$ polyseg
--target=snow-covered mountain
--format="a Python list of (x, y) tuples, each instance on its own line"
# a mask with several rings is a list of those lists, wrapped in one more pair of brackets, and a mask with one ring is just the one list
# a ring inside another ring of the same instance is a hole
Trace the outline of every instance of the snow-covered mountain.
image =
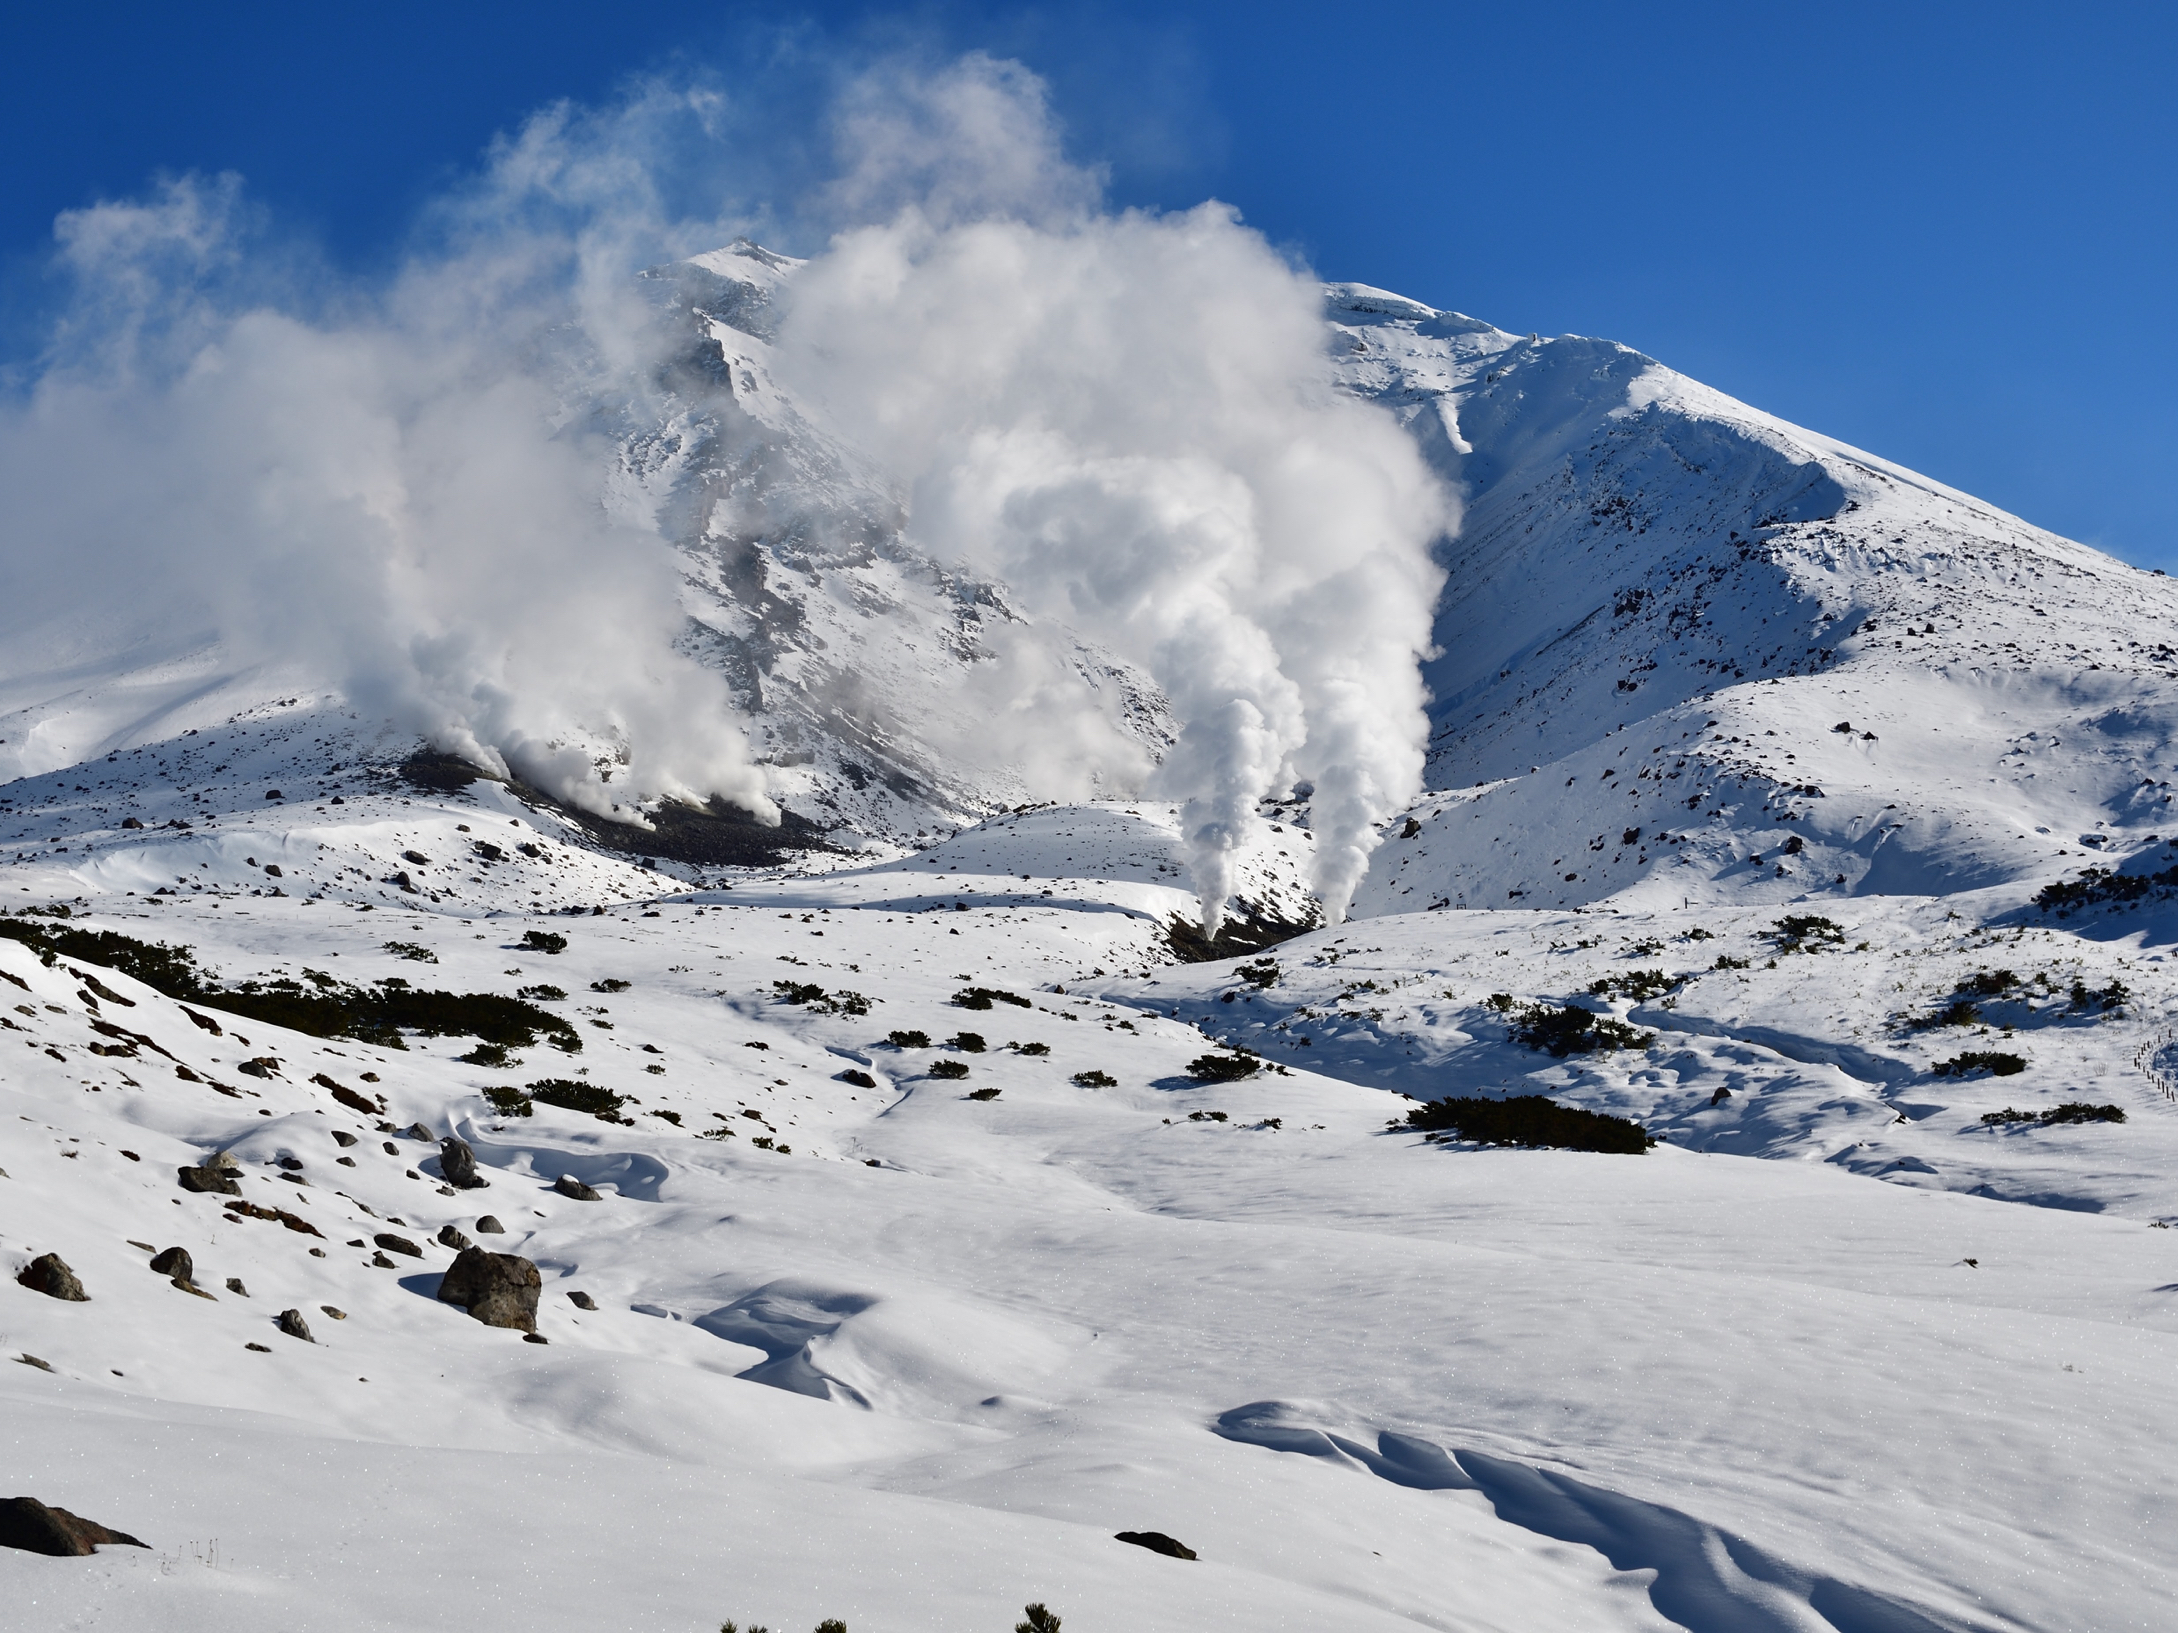
[[(1388, 831), (1351, 921), (1202, 963), (1171, 932), (1196, 910), (1177, 808), (1142, 798), (1042, 804), (973, 727), (997, 631), (1062, 663), (1154, 757), (1176, 726), (1147, 675), (910, 546), (896, 494), (783, 391), (766, 360), (787, 259), (741, 244), (645, 278), (686, 343), (665, 375), (588, 409), (619, 452), (613, 503), (669, 535), (683, 562), (684, 649), (729, 677), (798, 828), (682, 845), (570, 810), (513, 781), (466, 774), (302, 665), (262, 671), (189, 631), (116, 644), (94, 606), (0, 653), (0, 1358), (14, 1488), (146, 1541), (67, 1559), (0, 1547), (0, 1597), (23, 1627), (461, 1629), (483, 1626), (1006, 1628), (1033, 1602), (1091, 1629), (2078, 1630), (2167, 1624), (2178, 1149), (2170, 585), (1594, 340), (1522, 337), (1356, 285), (1326, 292), (1340, 377), (1396, 414), (1466, 504), (1436, 622), (1429, 791)], [(1489, 1147), (1409, 1124), (1416, 1100), (1534, 1096), (1639, 1122), (1663, 1142), (1643, 1155)], [(1261, 926), (1306, 918), (1312, 810), (1305, 792), (1262, 808), (1239, 859), (1239, 890)], [(441, 1299), (463, 1244), (513, 1255), (537, 1275), (532, 1336)]]

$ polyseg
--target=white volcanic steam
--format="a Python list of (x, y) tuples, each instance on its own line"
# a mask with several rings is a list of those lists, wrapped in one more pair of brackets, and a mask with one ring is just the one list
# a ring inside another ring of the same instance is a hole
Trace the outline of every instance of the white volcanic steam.
[[(627, 821), (644, 798), (717, 796), (774, 816), (721, 677), (677, 655), (679, 564), (647, 516), (614, 498), (612, 448), (593, 405), (641, 398), (677, 340), (635, 292), (637, 269), (726, 241), (749, 219), (672, 219), (665, 174), (731, 165), (707, 95), (652, 87), (602, 115), (553, 110), (499, 148), (479, 181), (433, 213), (439, 246), (362, 293), (266, 270), (232, 183), (175, 182), (147, 202), (103, 205), (63, 217), (57, 236), (77, 297), (29, 388), (0, 413), (0, 466), (16, 624), (120, 599), (144, 628), (212, 627), (241, 657), (315, 665), (363, 708), (392, 714), (445, 748)], [(865, 75), (838, 102), (839, 178), (819, 195), (835, 226), (829, 246), (792, 277), (774, 359), (781, 383), (898, 481), (919, 548), (1003, 579), (1029, 605), (1148, 668), (1183, 721), (1181, 741), (1150, 787), (1181, 800), (1206, 929), (1217, 929), (1247, 821), (1264, 795), (1312, 782), (1318, 890), (1342, 918), (1384, 818), (1419, 788), (1425, 729), (1418, 669), (1440, 580), (1429, 546), (1453, 522), (1453, 504), (1390, 417), (1331, 388), (1318, 288), (1215, 203), (1169, 217), (1105, 209), (1098, 177), (1066, 163), (1033, 75), (977, 55), (938, 72)], [(1079, 786), (1085, 769), (1055, 745), (1087, 744), (1104, 787), (1138, 785), (1146, 768), (1080, 719), (1063, 683), (1002, 696), (971, 688), (1032, 779)]]
[(1155, 786), (1185, 802), (1184, 824), (1206, 932), (1214, 933), (1232, 888), (1235, 854), (1261, 797), (1303, 780), (1315, 784), (1316, 885), (1333, 920), (1343, 917), (1386, 816), (1419, 789), (1426, 729), (1419, 671), (1440, 579), (1429, 545), (1453, 521), (1452, 503), (1391, 417), (1331, 389), (1319, 289), (1216, 203), (1170, 217), (1098, 209), (1093, 179), (1064, 164), (1033, 80), (973, 57), (928, 81), (895, 80), (889, 102), (866, 94), (855, 109), (858, 198), (893, 181), (906, 196), (885, 222), (847, 230), (794, 278), (775, 359), (782, 380), (896, 473), (908, 491), (911, 534), (924, 549), (1001, 577), (1033, 606), (1145, 665), (1164, 688), (1185, 727)]

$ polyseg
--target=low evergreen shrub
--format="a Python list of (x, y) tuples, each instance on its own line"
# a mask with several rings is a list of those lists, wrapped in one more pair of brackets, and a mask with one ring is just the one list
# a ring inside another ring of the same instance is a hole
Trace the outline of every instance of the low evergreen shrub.
[(554, 956), (566, 949), (568, 939), (563, 935), (547, 931), (531, 930), (524, 933), (521, 945), (523, 949)]
[(607, 1121), (619, 1121), (623, 1099), (615, 1092), (584, 1080), (549, 1078), (528, 1083), (525, 1090), (533, 1101), (594, 1116)]
[(978, 1053), (985, 1052), (987, 1048), (986, 1040), (979, 1034), (964, 1031), (955, 1035), (950, 1041), (950, 1046), (966, 1053)]
[(1087, 1088), (1105, 1088), (1117, 1086), (1117, 1080), (1101, 1070), (1091, 1069), (1074, 1074), (1071, 1080), (1075, 1085)]
[(930, 1038), (924, 1031), (908, 1029), (892, 1030), (888, 1035), (889, 1041), (899, 1049), (926, 1048), (930, 1047)]
[(1644, 1049), (1655, 1040), (1653, 1034), (1642, 1032), (1620, 1021), (1579, 1008), (1530, 1003), (1509, 1010), (1511, 1039), (1529, 1048), (1545, 1051), (1559, 1058), (1578, 1053)]
[(1410, 1109), (1406, 1125), (1420, 1131), (1449, 1133), (1474, 1143), (1535, 1149), (1548, 1148), (1619, 1154), (1641, 1154), (1660, 1141), (1637, 1122), (1606, 1114), (1562, 1106), (1539, 1094), (1500, 1100), (1477, 1098), (1445, 1098)]
[(1231, 1055), (1205, 1054), (1189, 1062), (1186, 1069), (1189, 1077), (1199, 1082), (1229, 1082), (1242, 1080), (1260, 1070), (1261, 1062), (1252, 1056), (1237, 1051)]
[(950, 1059), (940, 1059), (931, 1064), (928, 1074), (931, 1078), (952, 1080), (963, 1079), (969, 1076), (970, 1069), (966, 1062)]
[(1995, 1076), (2017, 1075), (2025, 1070), (2027, 1062), (2016, 1054), (1988, 1051), (1966, 1051), (1950, 1060), (1936, 1063), (1931, 1068), (1933, 1075), (1940, 1077), (1965, 1077), (1984, 1070)]

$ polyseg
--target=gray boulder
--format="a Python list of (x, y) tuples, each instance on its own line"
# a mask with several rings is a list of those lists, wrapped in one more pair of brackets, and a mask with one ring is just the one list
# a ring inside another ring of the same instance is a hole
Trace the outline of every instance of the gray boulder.
[(72, 1270), (57, 1254), (47, 1253), (37, 1258), (16, 1277), (19, 1284), (56, 1299), (78, 1302), (88, 1301), (88, 1296)]
[(182, 1167), (178, 1171), (181, 1188), (188, 1192), (240, 1195), (240, 1186), (234, 1174), (225, 1168), (208, 1163), (197, 1167)]
[(155, 1272), (185, 1283), (193, 1281), (193, 1262), (187, 1250), (177, 1246), (164, 1250), (149, 1261), (149, 1268)]
[(487, 1215), (478, 1218), (474, 1228), (481, 1234), (505, 1234), (505, 1227), (495, 1216)]
[(471, 1239), (456, 1226), (450, 1223), (442, 1227), (435, 1239), (442, 1245), (457, 1251), (473, 1245)]
[(465, 1141), (449, 1136), (440, 1143), (440, 1155), (442, 1174), (449, 1184), (459, 1189), (482, 1188), (490, 1183), (479, 1175), (473, 1150)]
[(306, 1321), (299, 1309), (290, 1308), (282, 1312), (277, 1319), (278, 1328), (282, 1333), (305, 1342), (315, 1342)]
[(388, 1252), (401, 1254), (409, 1257), (420, 1258), (424, 1255), (421, 1247), (411, 1240), (392, 1232), (376, 1233), (372, 1239), (376, 1246)]
[(541, 1290), (541, 1275), (535, 1263), (518, 1255), (494, 1253), (472, 1246), (461, 1250), (444, 1276), (437, 1294), (438, 1300), (465, 1308), (472, 1318), (484, 1324), (533, 1332)]
[(602, 1200), (602, 1195), (593, 1188), (570, 1175), (562, 1174), (556, 1182), (554, 1188), (557, 1193), (570, 1199), (586, 1201)]

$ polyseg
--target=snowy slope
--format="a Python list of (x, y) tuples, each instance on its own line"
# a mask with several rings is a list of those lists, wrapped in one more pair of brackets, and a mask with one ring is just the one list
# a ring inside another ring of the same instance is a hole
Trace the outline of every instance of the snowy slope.
[[(787, 805), (834, 824), (836, 846), (756, 869), (643, 862), (500, 782), (434, 790), (402, 774), (417, 744), (307, 675), (254, 672), (187, 631), (131, 644), (95, 623), (22, 638), (0, 664), (0, 898), (15, 918), (184, 946), (222, 983), (335, 980), (533, 997), (583, 1041), (490, 1064), (471, 1037), (322, 1040), (173, 999), (114, 971), (0, 942), (0, 1358), (7, 1455), (20, 1489), (146, 1539), (84, 1560), (0, 1551), (0, 1597), (32, 1628), (789, 1627), (1005, 1629), (1031, 1600), (1093, 1628), (2031, 1630), (2168, 1625), (2178, 1193), (2178, 911), (2156, 899), (2056, 918), (2032, 894), (2086, 866), (2172, 867), (2170, 586), (1595, 341), (1525, 339), (1352, 285), (1330, 291), (1334, 343), (1351, 387), (1394, 408), (1468, 500), (1438, 621), (1431, 790), (1388, 835), (1352, 920), (1225, 963), (1178, 963), (1167, 930), (1194, 910), (1174, 808), (1140, 799), (1029, 805), (1015, 768), (982, 763), (947, 710), (1020, 639), (1107, 692), (1113, 726), (1162, 753), (1171, 724), (1144, 679), (903, 548), (880, 483), (806, 425), (765, 373), (768, 300), (794, 265), (741, 245), (653, 276), (695, 338), (657, 394), (617, 403), (625, 506), (654, 506), (683, 550), (688, 646), (723, 668), (754, 712)], [(1406, 1097), (1535, 1094), (1639, 1119), (1665, 1142), (1642, 1157), (1481, 1149), (1409, 1133)], [(444, 1226), (536, 1261), (545, 1280), (537, 1346), (436, 1302)], [(1265, 806), (1240, 868), (1246, 901), (1278, 919), (1305, 917), (1309, 807)], [(1632, 1047), (1552, 1058), (1511, 1036), (1507, 1003), (1590, 1008), (1643, 1034)], [(622, 1096), (626, 1119), (496, 1113), (483, 1092), (569, 1075)], [(179, 1189), (176, 1168), (227, 1151), (247, 1201), (315, 1234)], [(48, 1251), (83, 1277), (88, 1304), (46, 1299), (11, 1278)], [(1239, 1083), (1198, 1082), (1187, 1065), (1215, 1045), (1254, 1049), (1268, 1066)], [(436, 1137), (470, 1141), (489, 1188), (443, 1186)], [(1981, 1121), (2075, 1101), (2118, 1107), (2124, 1122)], [(146, 1267), (175, 1244), (194, 1255), (200, 1300)], [(1115, 1541), (1154, 1528), (1198, 1550), (1188, 1563)], [(1778, 926), (1795, 913), (1836, 927), (1795, 952)], [(2001, 1050), (2017, 1073), (1937, 1068)]]

